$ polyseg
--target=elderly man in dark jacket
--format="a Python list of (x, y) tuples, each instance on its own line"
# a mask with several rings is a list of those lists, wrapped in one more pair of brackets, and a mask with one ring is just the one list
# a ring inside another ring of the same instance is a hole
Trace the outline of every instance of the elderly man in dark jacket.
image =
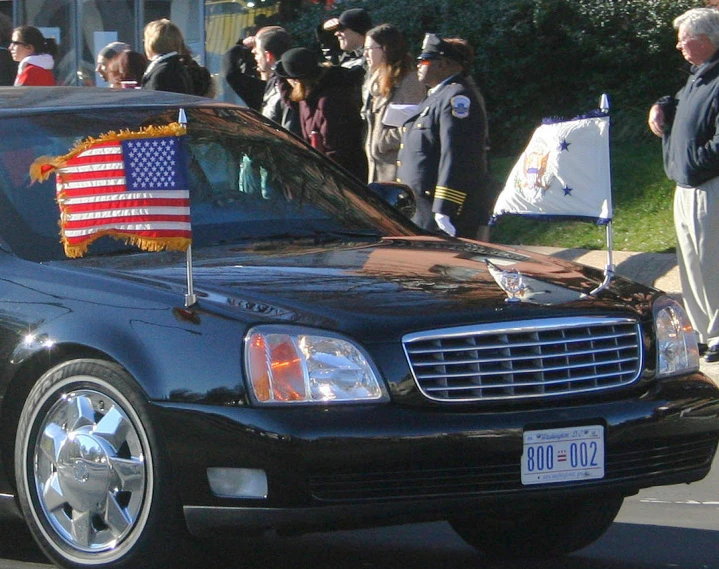
[(649, 115), (649, 128), (658, 136), (663, 137), (664, 165), (667, 176), (676, 183), (674, 202), (674, 217), (678, 248), (677, 254), (684, 301), (692, 324), (699, 336), (700, 350), (706, 350), (705, 359), (710, 362), (719, 361), (719, 265), (715, 257), (719, 233), (719, 11), (713, 8), (696, 8), (688, 11), (675, 19), (673, 24), (678, 33), (677, 47), (692, 66), (688, 81), (675, 97), (664, 97), (651, 107)]
[(402, 142), (398, 157), (397, 181), (409, 185), (417, 197), (417, 212), (412, 221), (429, 230), (438, 228), (449, 234), (462, 237), (488, 239), (487, 225), (491, 211), (491, 197), (487, 195), (487, 116), (483, 98), (468, 73), (474, 53), (464, 40), (445, 40), (434, 34), (426, 34), (418, 61), (418, 79), (430, 88), (427, 98), (418, 106), (416, 115), (403, 126)]

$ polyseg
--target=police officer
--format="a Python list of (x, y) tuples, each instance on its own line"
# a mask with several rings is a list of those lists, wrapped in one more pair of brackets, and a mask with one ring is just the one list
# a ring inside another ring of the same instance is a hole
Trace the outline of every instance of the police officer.
[(415, 116), (404, 124), (398, 159), (397, 181), (409, 185), (417, 198), (417, 212), (413, 218), (413, 222), (426, 229), (440, 229), (449, 235), (487, 240), (489, 236), (488, 222), (492, 205), (484, 189), (487, 178), (487, 119), (483, 97), (469, 75), (474, 53), (466, 41), (458, 39), (443, 39), (435, 34), (426, 34), (417, 64), (419, 80), (430, 88), (426, 99), (418, 106)]

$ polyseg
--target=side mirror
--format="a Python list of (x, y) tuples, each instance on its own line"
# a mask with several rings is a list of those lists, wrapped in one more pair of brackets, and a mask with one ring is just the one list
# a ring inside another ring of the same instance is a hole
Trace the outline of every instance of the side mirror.
[(414, 194), (410, 188), (404, 184), (392, 182), (375, 182), (368, 184), (369, 189), (409, 219), (414, 216), (416, 209), (416, 202)]

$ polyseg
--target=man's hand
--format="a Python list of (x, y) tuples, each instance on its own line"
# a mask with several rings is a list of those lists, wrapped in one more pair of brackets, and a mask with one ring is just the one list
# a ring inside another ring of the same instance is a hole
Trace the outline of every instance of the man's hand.
[(650, 108), (648, 122), (649, 127), (652, 132), (657, 136), (662, 137), (664, 133), (664, 129), (665, 119), (664, 114), (662, 109), (659, 105), (655, 104)]

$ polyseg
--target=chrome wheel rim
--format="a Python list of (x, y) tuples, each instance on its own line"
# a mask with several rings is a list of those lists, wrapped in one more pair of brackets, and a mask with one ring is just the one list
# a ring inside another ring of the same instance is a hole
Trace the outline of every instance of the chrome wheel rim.
[(40, 427), (34, 452), (34, 480), (39, 503), (50, 526), (63, 541), (77, 551), (96, 553), (115, 549), (126, 540), (141, 517), (151, 488), (145, 461), (147, 443), (145, 433), (138, 428), (139, 423), (129, 404), (119, 404), (120, 397), (90, 389), (79, 389), (64, 394), (51, 406)]

